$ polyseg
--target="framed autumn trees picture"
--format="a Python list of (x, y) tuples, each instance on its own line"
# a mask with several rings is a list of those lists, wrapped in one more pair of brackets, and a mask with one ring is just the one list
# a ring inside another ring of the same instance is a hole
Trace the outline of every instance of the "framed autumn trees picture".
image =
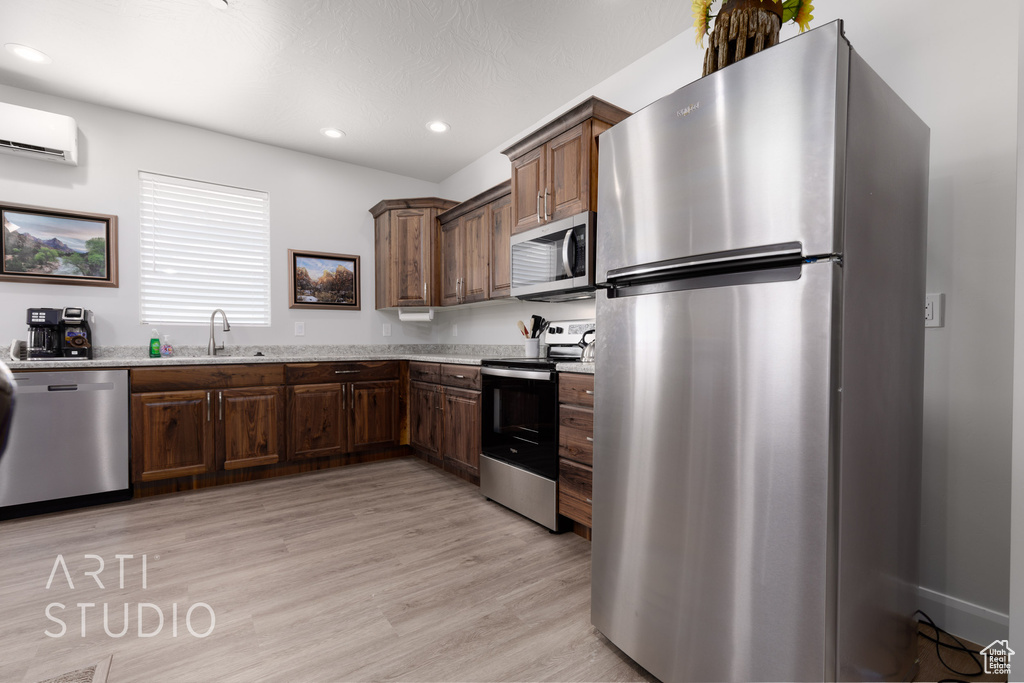
[(289, 308), (360, 310), (360, 289), (359, 256), (318, 252), (312, 252), (289, 250), (290, 278), (290, 290)]
[(0, 223), (2, 230), (0, 281), (30, 282), (118, 287), (117, 216), (69, 211), (11, 204), (0, 204)]

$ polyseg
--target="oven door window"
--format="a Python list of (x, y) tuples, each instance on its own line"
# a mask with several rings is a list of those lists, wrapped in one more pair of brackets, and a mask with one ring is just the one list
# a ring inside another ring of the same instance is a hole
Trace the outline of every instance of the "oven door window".
[(482, 447), (485, 454), (550, 479), (557, 479), (557, 382), (488, 377), (484, 393)]

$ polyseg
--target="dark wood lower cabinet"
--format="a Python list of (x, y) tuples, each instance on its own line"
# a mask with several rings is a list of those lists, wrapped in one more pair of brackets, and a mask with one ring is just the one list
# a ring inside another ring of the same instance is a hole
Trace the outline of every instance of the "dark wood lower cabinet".
[(479, 472), (479, 456), (481, 448), (481, 392), (477, 391), (444, 387), (443, 436), (443, 459), (445, 467), (467, 474), (478, 480)]
[(378, 381), (354, 382), (348, 386), (348, 413), (350, 421), (350, 437), (349, 451), (354, 452), (374, 449), (397, 445), (399, 440), (399, 396), (400, 384), (398, 379)]
[(575, 522), (574, 531), (585, 538), (591, 538), (592, 516), (593, 448), (594, 426), (594, 375), (563, 373), (559, 377), (559, 453), (558, 512)]
[(442, 424), (440, 418), (443, 408), (441, 401), (441, 389), (438, 385), (415, 381), (411, 381), (409, 393), (410, 428), (409, 439), (410, 445), (427, 455), (437, 459), (440, 443), (440, 439)]
[(217, 390), (217, 458), (219, 469), (229, 470), (273, 464), (284, 458), (285, 441), (284, 437), (285, 395), (283, 386)]
[(289, 434), (288, 443), (288, 460), (298, 460), (344, 454), (348, 446), (348, 424), (344, 417), (342, 392), (344, 385), (337, 383), (324, 384), (313, 384), (288, 387)]
[(212, 392), (199, 390), (184, 391), (150, 392), (131, 395), (131, 436), (133, 480), (143, 482), (212, 472), (215, 466), (214, 449), (214, 424), (212, 418)]

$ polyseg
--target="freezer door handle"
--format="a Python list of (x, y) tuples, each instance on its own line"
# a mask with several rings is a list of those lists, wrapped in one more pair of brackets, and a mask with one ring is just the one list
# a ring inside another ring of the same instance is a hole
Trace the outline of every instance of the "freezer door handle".
[(621, 284), (657, 280), (666, 280), (747, 269), (753, 270), (773, 266), (799, 263), (804, 260), (802, 254), (802, 245), (798, 242), (789, 242), (699, 255), (609, 270), (607, 278), (609, 285), (616, 286)]

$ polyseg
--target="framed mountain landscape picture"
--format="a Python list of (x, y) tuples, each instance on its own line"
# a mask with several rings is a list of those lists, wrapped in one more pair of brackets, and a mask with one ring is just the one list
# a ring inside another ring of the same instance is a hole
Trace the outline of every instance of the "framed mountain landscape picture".
[(335, 309), (360, 310), (360, 289), (359, 256), (318, 252), (312, 252), (289, 250), (290, 282), (289, 308), (308, 309)]
[(0, 282), (4, 281), (118, 287), (117, 216), (101, 214), (85, 213), (12, 204), (0, 204), (0, 224), (3, 234)]

